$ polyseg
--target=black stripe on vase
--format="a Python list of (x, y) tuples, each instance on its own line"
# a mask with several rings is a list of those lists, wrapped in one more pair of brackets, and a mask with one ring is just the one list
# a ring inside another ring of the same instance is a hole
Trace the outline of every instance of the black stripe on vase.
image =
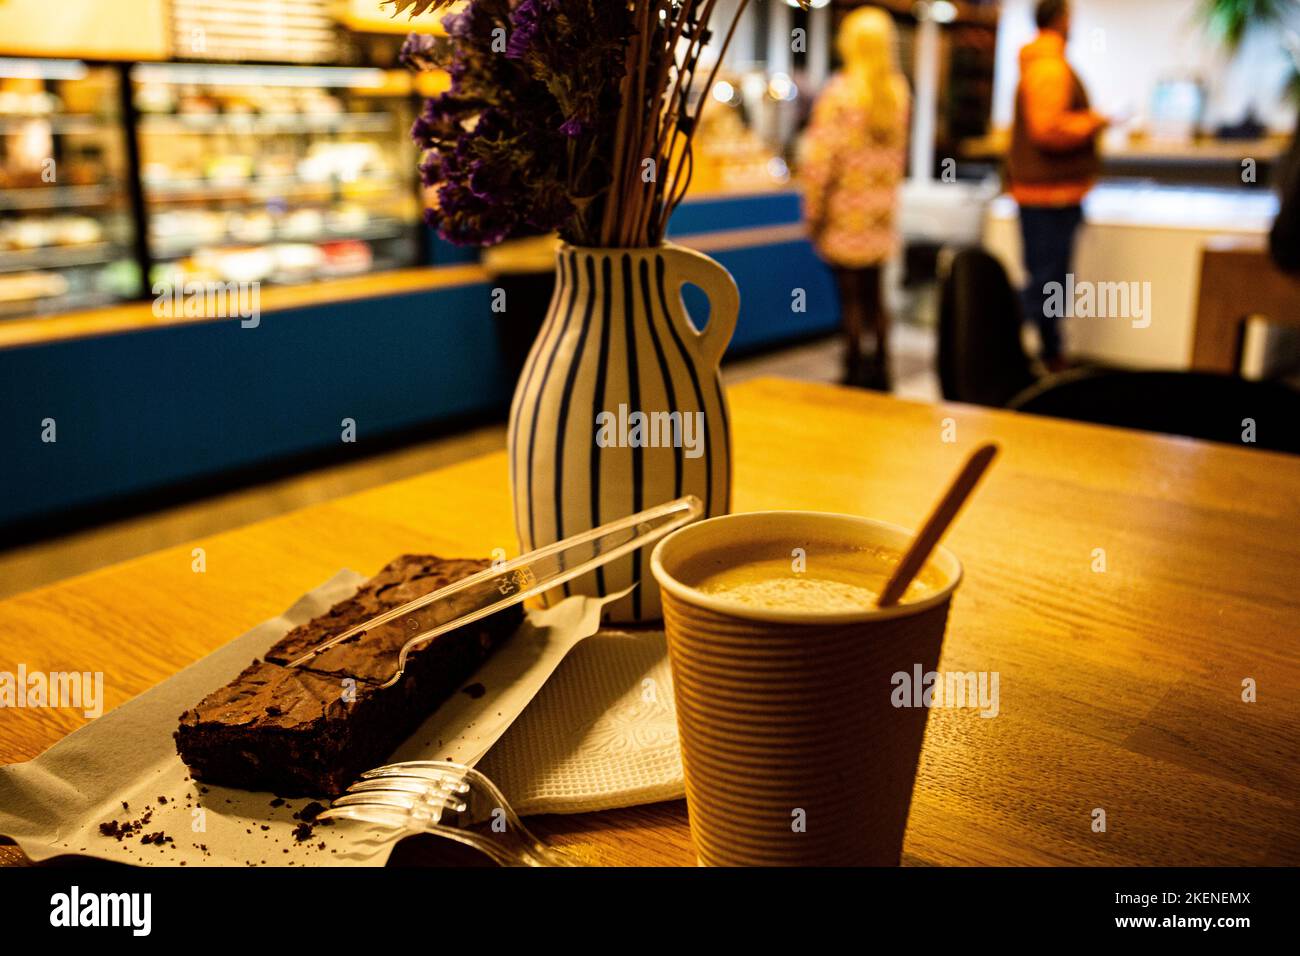
[[(702, 413), (706, 409), (703, 393), (695, 367), (686, 349), (680, 334), (672, 320), (672, 313), (669, 309), (665, 286), (665, 263), (662, 255), (656, 255), (656, 279), (658, 294), (662, 310), (667, 319), (666, 324), (677, 348), (683, 364), (689, 373), (696, 400), (696, 406)], [(706, 419), (706, 427), (704, 464), (706, 479), (705, 516), (712, 516), (713, 483), (712, 479), (713, 465), (711, 431)]]
[[(605, 404), (606, 372), (608, 359), (612, 301), (612, 259), (607, 255), (602, 258), (601, 268), (604, 291), (602, 299), (602, 323), (598, 362), (596, 368), (597, 379), (593, 395), (593, 410), (589, 421), (593, 427), (597, 416)], [(600, 502), (600, 477), (602, 458), (593, 430), (588, 437), (592, 444), (590, 483), (591, 505), (590, 526), (594, 528), (602, 524)], [(603, 567), (596, 567), (595, 572), (597, 584), (596, 594), (603, 597), (606, 593)]]
[[(657, 325), (660, 320), (667, 326), (671, 321), (671, 317), (665, 313), (657, 316), (651, 289), (649, 259), (643, 256), (639, 264), (639, 275), (642, 300), (645, 312), (647, 326), (663, 384), (668, 413), (678, 412), (682, 417), (682, 431), (675, 438), (673, 449), (674, 477), (672, 498), (677, 499), (683, 495), (684, 463), (685, 450), (683, 445), (686, 411), (680, 408), (678, 404), (673, 372), (665, 352)], [(649, 561), (649, 549), (642, 549), (638, 555), (639, 562), (644, 565), (642, 572), (643, 576), (650, 576)]]
[(728, 408), (721, 380), (720, 374), (715, 373), (714, 380), (719, 406), (723, 429), (721, 452), (726, 465), (724, 502), (721, 514), (726, 514), (731, 512), (732, 481), (734, 464), (731, 447), (731, 439)]
[[(527, 444), (517, 437), (522, 432), (532, 437), (533, 427), (531, 420), (525, 416), (525, 410), (533, 399), (531, 391), (537, 367), (541, 364), (543, 356), (551, 353), (550, 345), (562, 323), (564, 294), (568, 291), (569, 280), (565, 257), (561, 254), (557, 259), (557, 287), (551, 301), (544, 324), (527, 358), (516, 393), (516, 408), (512, 410), (511, 421), (516, 431), (510, 442), (511, 486), (518, 506), (518, 500), (521, 495), (530, 507), (517, 512), (521, 515), (526, 512), (531, 516), (531, 495), (528, 490), (532, 480), (527, 467), (523, 468), (527, 481), (522, 489), (517, 482), (522, 463), (528, 459)], [(516, 528), (525, 551), (535, 546), (529, 530), (517, 524)]]
[[(547, 350), (547, 342), (551, 341), (553, 332), (559, 325), (559, 316), (563, 309), (560, 304), (568, 290), (569, 279), (564, 255), (557, 257), (557, 286), (552, 297), (552, 304), (548, 311), (545, 322), (528, 354), (526, 363), (517, 386), (510, 420), (516, 431), (520, 426), (522, 409), (529, 397), (528, 392), (542, 353)], [(518, 463), (515, 451), (516, 446), (513, 434), (510, 438), (510, 479), (512, 495), (517, 498), (520, 490), (517, 483)], [(533, 547), (531, 538), (527, 543), (528, 548)], [(523, 529), (517, 527), (516, 531), (522, 535)]]
[[(622, 257), (622, 270), (628, 377), (629, 409), (633, 411), (641, 410), (638, 354), (636, 336), (636, 316), (634, 309), (633, 274), (630, 254), (624, 253)], [(643, 510), (643, 485), (644, 449), (638, 445), (632, 449), (632, 515)], [(641, 597), (641, 563), (639, 552), (630, 556), (632, 569), (632, 615), (634, 619), (640, 619)]]
[[(657, 331), (649, 278), (649, 259), (642, 258), (639, 266), (642, 295), (651, 339), (666, 391), (668, 411), (681, 411), (677, 404), (672, 372), (662, 346), (661, 340)], [(679, 440), (674, 446), (674, 458), (675, 474), (673, 499), (681, 497), (682, 493), (684, 463), (683, 458), (684, 451)], [(672, 320), (665, 314), (663, 318), (665, 325)], [(683, 419), (686, 413), (682, 411)]]
[[(534, 475), (533, 463), (538, 421), (540, 417), (541, 405), (555, 360), (558, 348), (552, 347), (547, 358), (547, 363), (537, 390), (531, 417), (529, 442), (526, 458), (527, 484), (527, 500), (529, 520), (529, 549), (535, 547), (536, 538), (535, 523), (536, 508), (533, 491)], [(561, 343), (572, 319), (575, 296), (571, 298), (565, 310), (563, 325), (558, 333), (559, 339), (557, 344)], [(570, 271), (576, 270), (576, 255), (570, 252)]]
[[(564, 535), (564, 504), (563, 500), (565, 452), (570, 405), (577, 377), (580, 370), (593, 314), (596, 295), (596, 284), (593, 257), (584, 254), (587, 292), (579, 338), (565, 376), (565, 383), (561, 396), (558, 417), (558, 429), (556, 450), (554, 496), (556, 533), (555, 541), (563, 540)], [(570, 583), (566, 581), (563, 585), (564, 597), (570, 596)], [(579, 289), (575, 288), (575, 301)]]

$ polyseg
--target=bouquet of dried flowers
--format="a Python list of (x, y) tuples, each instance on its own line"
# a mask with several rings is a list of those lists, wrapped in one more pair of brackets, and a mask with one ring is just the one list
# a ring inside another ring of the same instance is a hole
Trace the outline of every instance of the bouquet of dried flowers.
[[(706, 77), (700, 67), (701, 53), (714, 37), (708, 23), (718, 0), (464, 0), (442, 19), (447, 37), (412, 34), (403, 50), (404, 61), (414, 69), (446, 69), (451, 88), (428, 101), (411, 133), (422, 152), (421, 175), (437, 197), (425, 216), (442, 237), (457, 244), (490, 245), (508, 238), (554, 231), (576, 246), (649, 247), (661, 242), (668, 219), (688, 188), (692, 169), (691, 141), (720, 60), (749, 1), (740, 0)], [(383, 0), (413, 17), (452, 6), (455, 0)]]

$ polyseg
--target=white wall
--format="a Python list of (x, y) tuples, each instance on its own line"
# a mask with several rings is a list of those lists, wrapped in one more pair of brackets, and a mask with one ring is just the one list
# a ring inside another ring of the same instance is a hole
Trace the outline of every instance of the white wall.
[[(1085, 199), (1086, 224), (1078, 236), (1072, 270), (1079, 282), (1149, 282), (1148, 325), (1136, 329), (1128, 319), (1073, 318), (1062, 321), (1068, 354), (1114, 365), (1149, 368), (1185, 369), (1190, 367), (1202, 250), (1213, 238), (1227, 236), (1262, 239), (1277, 210), (1277, 199), (1270, 192), (1102, 184)], [(1015, 203), (1003, 196), (990, 205), (986, 218), (983, 245), (1002, 261), (1017, 286), (1024, 284), (1020, 238)], [(1251, 375), (1258, 370), (1262, 345), (1247, 336), (1244, 370)]]
[[(1253, 105), (1258, 116), (1273, 129), (1289, 132), (1295, 120), (1295, 107), (1282, 95), (1290, 62), (1279, 31), (1256, 30), (1248, 34), (1238, 55), (1229, 62), (1216, 41), (1208, 36), (1195, 14), (1199, 0), (1073, 0), (1072, 28), (1068, 56), (1088, 88), (1095, 106), (1103, 112), (1145, 117), (1156, 83), (1162, 78), (1196, 75), (1208, 88), (1207, 119), (1210, 125), (1240, 121), (1248, 105)], [(994, 99), (994, 124), (1010, 124), (1018, 72), (1018, 49), (1034, 35), (1033, 0), (1004, 0), (999, 28)]]

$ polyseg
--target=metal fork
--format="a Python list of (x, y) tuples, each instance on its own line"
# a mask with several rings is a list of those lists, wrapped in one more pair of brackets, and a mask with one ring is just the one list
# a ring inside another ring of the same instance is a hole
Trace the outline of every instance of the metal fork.
[(409, 761), (380, 767), (367, 772), (316, 818), (349, 819), (443, 836), (477, 849), (502, 866), (582, 866), (576, 859), (545, 844), (528, 830), (497, 787), (485, 775), (469, 767), (448, 761)]

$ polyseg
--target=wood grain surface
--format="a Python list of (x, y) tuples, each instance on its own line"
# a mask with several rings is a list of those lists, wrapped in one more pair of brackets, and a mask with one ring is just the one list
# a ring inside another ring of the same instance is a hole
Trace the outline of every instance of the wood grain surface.
[[(947, 539), (967, 574), (954, 600), (941, 666), (944, 671), (998, 671), (1000, 712), (991, 720), (970, 709), (931, 712), (903, 861), (918, 864), (1297, 864), (1300, 854), (1300, 458), (955, 405), (924, 406), (856, 390), (764, 379), (732, 388), (736, 510), (789, 508), (848, 511), (914, 527), (972, 448), (996, 440), (1003, 451)], [(504, 454), (495, 454), (133, 560), (0, 602), (0, 670), (104, 670), (107, 707), (115, 706), (279, 611), (344, 566), (369, 574), (402, 551), (485, 556), (498, 546), (515, 553)], [(538, 830), (593, 864), (693, 865), (685, 805), (677, 802), (598, 814), (536, 818)], [(74, 710), (0, 711), (0, 763), (30, 759), (83, 722)], [(191, 547), (207, 549), (207, 573), (191, 572)], [(1246, 678), (1257, 685), (1257, 702), (1241, 699)], [(1093, 832), (1094, 810), (1106, 811), (1106, 832)], [(0, 862), (21, 863), (17, 849), (2, 846)], [(434, 849), (429, 858), (462, 863), (464, 857)]]

